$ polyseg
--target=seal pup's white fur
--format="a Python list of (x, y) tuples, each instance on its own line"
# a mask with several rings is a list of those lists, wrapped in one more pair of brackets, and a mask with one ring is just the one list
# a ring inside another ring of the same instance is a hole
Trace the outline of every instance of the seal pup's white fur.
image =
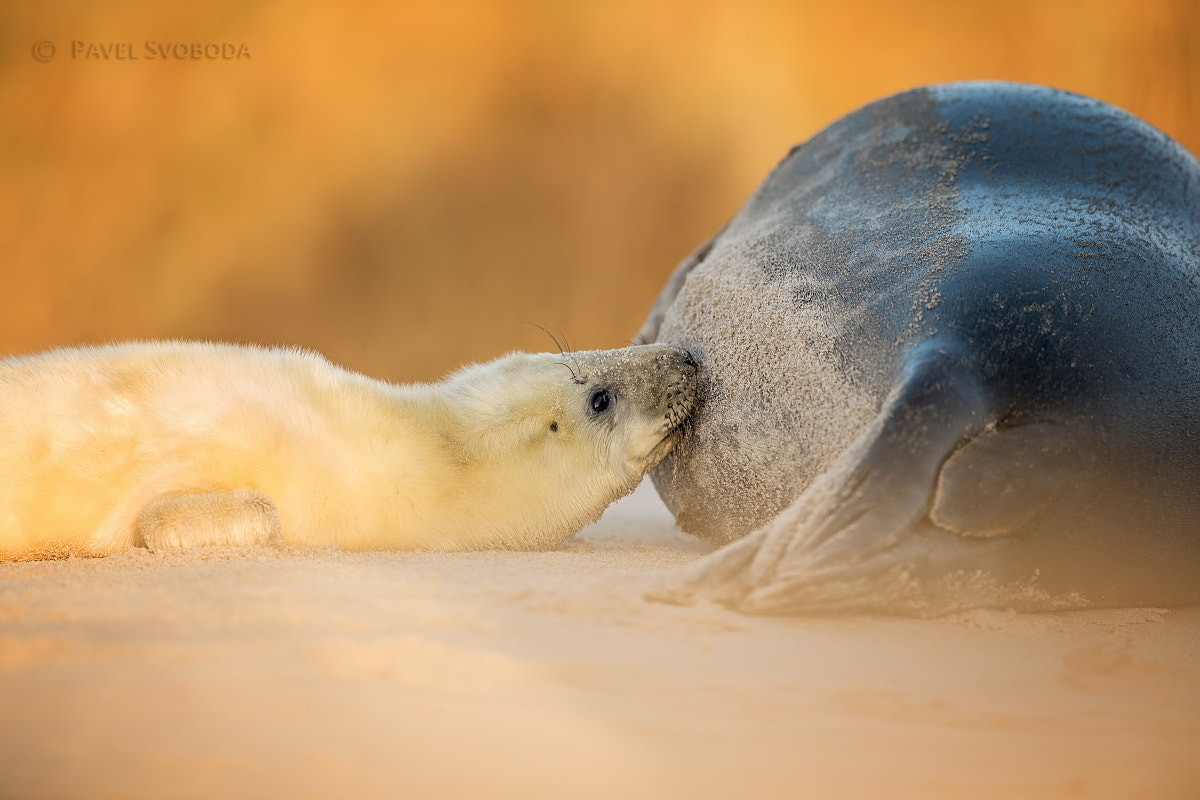
[(659, 345), (575, 354), (516, 354), (461, 370), (438, 384), (395, 386), (338, 368), (314, 353), (205, 343), (155, 342), (60, 350), (0, 362), (0, 556), (27, 557), (66, 552), (108, 554), (135, 545), (155, 547), (271, 542), (316, 546), (334, 544), (346, 549), (534, 549), (554, 547), (599, 515), (666, 455), (694, 400), (696, 367), (685, 350)]

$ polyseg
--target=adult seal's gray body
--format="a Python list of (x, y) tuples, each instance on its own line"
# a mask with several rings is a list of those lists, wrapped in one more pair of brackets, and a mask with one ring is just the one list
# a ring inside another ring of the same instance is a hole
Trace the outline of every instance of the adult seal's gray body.
[(1059, 91), (1010, 84), (957, 84), (915, 90), (877, 102), (843, 118), (789, 154), (722, 232), (678, 268), (641, 331), (641, 339), (685, 346), (700, 361), (707, 389), (688, 436), (652, 477), (684, 530), (725, 547), (704, 558), (668, 597), (712, 596), (749, 612), (849, 608), (931, 613), (981, 606), (1036, 608), (1180, 603), (1200, 600), (1200, 166), (1185, 150), (1143, 122), (1103, 103)]

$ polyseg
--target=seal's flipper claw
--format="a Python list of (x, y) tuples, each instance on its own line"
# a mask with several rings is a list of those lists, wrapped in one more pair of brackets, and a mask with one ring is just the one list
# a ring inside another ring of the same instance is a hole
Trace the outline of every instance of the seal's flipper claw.
[(758, 553), (765, 531), (759, 531), (718, 550), (689, 566), (669, 584), (647, 594), (648, 599), (677, 604), (691, 604), (704, 599), (727, 603), (734, 602), (751, 588), (745, 578), (751, 563)]
[[(772, 581), (744, 594), (736, 603), (737, 609), (750, 613), (824, 612), (879, 608), (904, 599), (913, 593), (915, 574), (919, 572), (933, 544), (922, 536), (902, 538), (895, 546), (879, 550), (870, 555), (844, 559), (836, 564), (810, 559), (803, 563), (792, 562), (781, 564)], [(938, 531), (937, 536), (950, 536)]]

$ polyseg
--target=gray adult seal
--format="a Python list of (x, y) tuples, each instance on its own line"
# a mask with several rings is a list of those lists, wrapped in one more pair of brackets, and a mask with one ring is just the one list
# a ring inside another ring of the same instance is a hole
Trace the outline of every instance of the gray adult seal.
[(725, 547), (705, 558), (665, 595), (675, 599), (712, 597), (754, 613), (863, 608), (929, 615), (970, 607), (1049, 608), (1187, 603), (1200, 600), (1200, 166), (1184, 149), (1142, 121), (1103, 103), (1060, 91), (1012, 84), (970, 83), (918, 89), (876, 102), (839, 120), (788, 155), (723, 231), (677, 268), (639, 338), (683, 346), (701, 362), (705, 391), (687, 438), (653, 474), (659, 492), (685, 531)]

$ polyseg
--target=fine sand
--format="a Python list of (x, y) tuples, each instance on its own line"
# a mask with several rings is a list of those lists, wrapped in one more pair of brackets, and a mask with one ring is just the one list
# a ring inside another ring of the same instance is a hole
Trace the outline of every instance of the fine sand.
[(710, 605), (675, 607), (642, 599), (670, 571), (709, 550), (677, 531), (648, 483), (557, 552), (439, 554), (208, 550), (166, 554), (135, 550), (105, 559), (0, 564), (0, 797), (157, 798), (277, 797), (482, 798), (1200, 798), (1200, 609), (1140, 609), (1041, 614), (979, 611), (933, 620), (874, 617), (757, 618)]

